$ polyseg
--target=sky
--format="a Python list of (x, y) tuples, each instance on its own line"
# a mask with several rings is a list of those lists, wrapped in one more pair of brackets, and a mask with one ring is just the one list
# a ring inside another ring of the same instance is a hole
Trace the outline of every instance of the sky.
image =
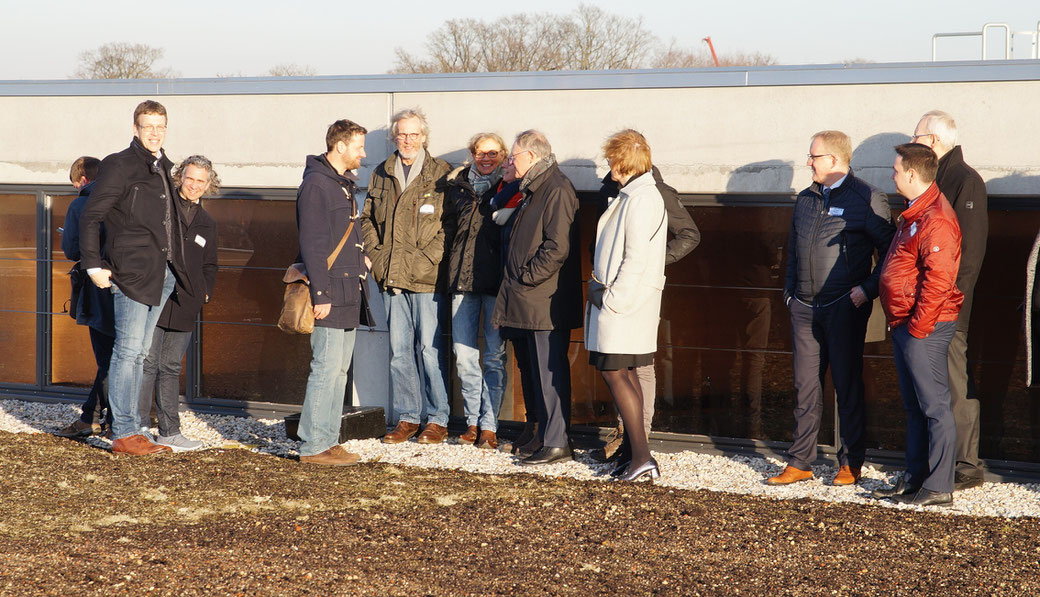
[[(105, 0), (90, 2), (63, 0), (2, 0), (4, 33), (0, 38), (0, 80), (68, 79), (76, 69), (80, 53), (109, 42), (143, 43), (165, 49), (165, 56), (155, 66), (171, 68), (183, 77), (259, 76), (275, 65), (289, 63), (310, 66), (320, 75), (383, 74), (393, 66), (395, 47), (421, 56), (426, 35), (446, 20), (461, 18), (493, 19), (518, 12), (568, 13), (578, 6), (578, 0), (528, 0), (524, 2), (381, 2), (359, 1), (213, 0), (207, 3), (144, 3), (139, 0)], [(702, 38), (710, 36), (718, 52), (762, 52), (775, 56), (781, 64), (833, 64), (859, 59), (875, 62), (930, 61), (933, 33), (981, 31), (985, 23), (1007, 23), (1014, 32), (1036, 31), (1040, 15), (1040, 1), (1034, 0), (876, 0), (869, 2), (789, 0), (785, 2), (756, 0), (601, 0), (595, 4), (610, 12), (643, 19), (644, 27), (666, 42), (674, 39), (681, 47), (704, 48)], [(977, 38), (939, 40), (939, 60), (973, 60), (981, 58), (981, 41)], [(1027, 58), (1032, 51), (1027, 35), (1019, 35), (1014, 57)], [(993, 39), (991, 55), (1004, 45)], [(168, 6), (162, 15), (153, 9)]]

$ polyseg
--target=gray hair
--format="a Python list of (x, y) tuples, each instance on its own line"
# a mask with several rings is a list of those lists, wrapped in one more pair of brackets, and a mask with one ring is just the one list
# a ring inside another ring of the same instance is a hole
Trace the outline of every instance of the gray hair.
[(418, 119), (420, 123), (423, 135), (425, 139), (422, 147), (427, 148), (429, 140), (430, 132), (428, 122), (426, 116), (420, 108), (403, 109), (394, 114), (391, 120), (392, 122), (389, 133), (389, 141), (394, 142), (398, 133), (398, 123), (403, 120), (413, 118)]
[(531, 129), (517, 135), (514, 144), (522, 150), (532, 152), (536, 159), (541, 159), (547, 157), (553, 152), (551, 146), (545, 135), (539, 131)]
[(957, 145), (957, 131), (956, 124), (952, 116), (945, 112), (938, 110), (933, 110), (926, 113), (922, 118), (926, 126), (927, 132), (934, 135), (940, 145), (947, 149), (951, 149)]
[(215, 195), (219, 193), (221, 183), (218, 175), (213, 166), (211, 160), (201, 155), (192, 155), (185, 159), (173, 168), (172, 175), (176, 187), (179, 188), (183, 185), (183, 177), (187, 167), (191, 165), (207, 170), (209, 174), (209, 185), (204, 195)]

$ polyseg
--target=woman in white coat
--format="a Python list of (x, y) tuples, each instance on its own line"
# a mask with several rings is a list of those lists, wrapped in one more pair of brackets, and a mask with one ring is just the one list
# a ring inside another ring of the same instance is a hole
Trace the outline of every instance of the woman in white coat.
[(619, 195), (610, 199), (598, 223), (592, 278), (589, 282), (588, 303), (586, 312), (585, 341), (592, 365), (601, 372), (623, 420), (628, 450), (619, 456), (614, 474), (624, 480), (636, 480), (644, 476), (659, 477), (659, 469), (649, 450), (647, 437), (644, 433), (642, 395), (635, 368), (652, 363), (657, 346), (657, 334), (663, 288), (667, 222), (664, 204), (650, 172), (652, 164), (650, 148), (645, 138), (635, 130), (624, 130), (610, 137), (603, 146), (613, 179), (619, 183)]

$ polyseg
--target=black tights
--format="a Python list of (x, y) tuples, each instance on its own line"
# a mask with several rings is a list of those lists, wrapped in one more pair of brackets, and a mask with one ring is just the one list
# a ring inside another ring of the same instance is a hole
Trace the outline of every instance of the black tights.
[(643, 413), (643, 396), (635, 368), (629, 368), (618, 370), (605, 370), (601, 371), (602, 376), (612, 394), (615, 404), (624, 424), (625, 441), (631, 449), (631, 462), (635, 465), (640, 465), (650, 460), (650, 454), (647, 437), (643, 432), (644, 428)]

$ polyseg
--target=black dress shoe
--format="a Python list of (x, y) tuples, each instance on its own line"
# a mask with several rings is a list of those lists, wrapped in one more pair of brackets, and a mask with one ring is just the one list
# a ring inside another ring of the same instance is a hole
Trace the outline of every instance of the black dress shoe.
[(572, 460), (572, 452), (568, 446), (563, 448), (543, 446), (542, 448), (535, 452), (531, 456), (521, 459), (520, 464), (524, 466), (530, 466), (548, 464), (560, 461)]
[(618, 478), (622, 481), (635, 481), (647, 475), (652, 481), (658, 479), (660, 476), (658, 465), (655, 459), (650, 458), (650, 460), (640, 465), (629, 465), (625, 474)]
[(955, 475), (954, 491), (956, 492), (977, 487), (983, 485), (984, 479), (979, 476), (972, 476), (957, 472)]
[(952, 504), (952, 493), (944, 492), (935, 492), (921, 487), (916, 493), (910, 494), (906, 494), (893, 498), (898, 502), (910, 505), (925, 506), (944, 506)]
[(905, 477), (901, 477), (897, 483), (892, 488), (876, 489), (871, 492), (871, 496), (876, 499), (898, 499), (900, 496), (916, 494), (920, 488), (919, 486), (908, 486), (905, 481)]

